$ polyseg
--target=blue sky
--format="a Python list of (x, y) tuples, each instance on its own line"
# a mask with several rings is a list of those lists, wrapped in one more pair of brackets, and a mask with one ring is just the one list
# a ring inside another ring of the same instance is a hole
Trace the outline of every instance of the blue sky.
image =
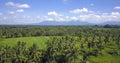
[(38, 23), (44, 21), (61, 21), (59, 22), (66, 21), (80, 21), (92, 23), (100, 23), (112, 21), (120, 21), (120, 0), (0, 0), (0, 24), (23, 24)]

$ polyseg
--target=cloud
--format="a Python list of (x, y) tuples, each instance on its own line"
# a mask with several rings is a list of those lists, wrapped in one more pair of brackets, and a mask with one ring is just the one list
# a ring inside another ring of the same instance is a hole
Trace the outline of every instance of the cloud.
[(70, 20), (76, 21), (80, 19), (77, 18), (79, 17), (73, 16), (69, 18), (71, 19)]
[(24, 12), (24, 10), (23, 9), (20, 9), (16, 10), (16, 12)]
[(19, 9), (15, 11), (11, 11), (8, 13), (12, 15), (15, 14), (17, 12), (22, 13), (20, 12), (24, 12), (24, 10), (23, 9)]
[[(120, 13), (118, 12), (114, 12), (106, 13), (93, 11), (87, 10), (86, 11), (83, 7), (82, 11), (81, 8), (77, 15), (71, 14), (73, 13), (67, 14), (69, 15), (60, 14), (54, 11), (50, 12), (48, 12), (48, 16), (45, 16), (45, 18), (43, 18), (43, 21), (47, 20), (48, 21), (80, 21), (92, 23), (100, 23), (110, 21), (120, 21)], [(80, 14), (79, 15), (80, 12), (84, 12)], [(63, 16), (60, 16), (61, 15)]]
[(110, 14), (115, 15), (120, 15), (120, 13), (118, 12), (113, 12)]
[(54, 19), (50, 17), (46, 16), (44, 16), (43, 19), (44, 21), (48, 20), (46, 21), (54, 21)]
[(2, 13), (0, 13), (0, 16), (4, 14)]
[(85, 13), (89, 12), (87, 8), (83, 8), (81, 9), (75, 9), (70, 11), (70, 13), (77, 14), (81, 13)]
[(62, 14), (60, 14), (54, 11), (48, 12), (48, 15), (51, 16), (62, 16)]
[(120, 21), (120, 13), (118, 12), (112, 12), (106, 15), (102, 14), (101, 17), (102, 21)]
[(86, 21), (92, 23), (97, 23), (101, 21), (101, 16), (96, 14), (88, 14), (86, 15), (81, 15), (79, 16), (79, 20), (84, 21)]
[[(96, 24), (110, 21), (117, 21), (115, 22), (120, 21), (120, 12), (101, 12), (88, 10), (87, 8), (81, 8), (83, 9), (79, 9), (79, 13), (78, 10), (75, 14), (73, 13), (69, 13), (69, 10), (67, 14), (67, 11), (66, 14), (62, 14), (55, 11), (47, 12), (47, 15), (43, 15), (39, 16), (40, 15), (28, 17), (31, 15), (28, 16), (18, 15), (15, 13), (20, 12), (24, 12), (24, 10), (22, 9), (17, 9), (19, 10), (9, 12), (8, 17), (7, 15), (4, 15), (0, 16), (0, 24), (2, 24), (2, 22), (7, 23), (7, 22), (12, 23), (14, 23), (12, 22), (20, 24), (25, 23), (32, 23), (46, 21), (57, 21), (61, 22), (65, 21), (69, 22), (67, 21), (81, 21), (85, 22), (94, 23)], [(12, 16), (10, 15), (9, 14), (12, 14)]]
[(22, 4), (11, 2), (7, 2), (6, 5), (10, 7), (21, 8), (29, 8), (31, 7), (27, 4)]
[(12, 11), (10, 11), (10, 12), (8, 13), (12, 15), (16, 13)]
[(36, 16), (37, 19), (40, 19), (42, 17), (40, 16)]
[(20, 16), (16, 15), (12, 15), (14, 16), (8, 15), (1, 17), (3, 19), (0, 19), (0, 24), (24, 24), (35, 23), (34, 19), (35, 21), (35, 18), (34, 17), (30, 18), (32, 17), (26, 15), (25, 16), (21, 15), (22, 16), (18, 15)]
[(120, 6), (116, 6), (116, 7), (113, 8), (115, 9), (120, 9)]
[[(120, 13), (118, 12), (104, 13), (99, 13), (94, 11), (94, 13), (89, 13), (76, 15), (70, 14), (72, 15), (64, 16), (66, 15), (54, 17), (47, 16), (47, 18), (43, 18), (49, 21), (82, 21), (92, 23), (99, 23), (111, 21), (120, 21)], [(57, 14), (56, 13), (52, 13), (53, 14), (56, 16)], [(51, 12), (50, 14), (51, 16)]]
[(120, 19), (120, 13), (118, 12), (110, 12), (112, 13), (108, 13), (104, 14), (106, 13), (96, 14), (92, 14), (80, 15), (80, 16), (79, 20), (84, 21), (86, 21), (92, 23), (100, 23), (108, 21), (119, 21)]

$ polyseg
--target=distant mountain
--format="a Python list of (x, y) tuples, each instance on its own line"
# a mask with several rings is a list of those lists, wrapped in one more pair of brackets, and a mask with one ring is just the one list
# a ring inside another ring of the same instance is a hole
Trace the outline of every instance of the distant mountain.
[(120, 21), (106, 21), (108, 22), (100, 23), (100, 25), (107, 25), (105, 24), (114, 25), (120, 25)]
[(36, 25), (93, 25), (91, 23), (78, 21), (67, 21), (69, 22), (64, 21), (60, 22), (56, 21), (44, 21), (39, 23), (33, 24)]

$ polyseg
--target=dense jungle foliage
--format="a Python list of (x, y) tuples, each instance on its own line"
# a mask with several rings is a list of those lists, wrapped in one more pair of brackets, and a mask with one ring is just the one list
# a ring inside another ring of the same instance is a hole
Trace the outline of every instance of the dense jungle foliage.
[[(46, 48), (44, 49), (40, 49), (38, 44), (35, 43), (29, 47), (28, 48), (25, 42), (23, 42), (19, 41), (16, 45), (12, 47), (7, 44), (3, 46), (0, 46), (0, 63), (120, 63), (120, 28), (98, 27), (94, 27), (76, 26), (1, 26), (0, 29), (0, 39), (9, 38), (25, 37), (46, 36), (54, 36), (50, 38), (46, 43)], [(114, 58), (116, 59), (114, 60), (110, 60)], [(99, 59), (103, 58), (102, 61)]]

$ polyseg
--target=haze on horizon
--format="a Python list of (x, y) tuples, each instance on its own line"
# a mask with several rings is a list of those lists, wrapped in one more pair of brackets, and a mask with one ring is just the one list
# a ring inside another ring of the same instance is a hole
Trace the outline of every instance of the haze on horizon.
[(91, 23), (96, 23), (111, 22), (120, 22), (120, 0), (0, 0), (0, 24), (24, 24), (39, 23), (45, 21), (56, 21), (61, 22), (68, 21), (66, 22), (73, 21), (79, 21)]

